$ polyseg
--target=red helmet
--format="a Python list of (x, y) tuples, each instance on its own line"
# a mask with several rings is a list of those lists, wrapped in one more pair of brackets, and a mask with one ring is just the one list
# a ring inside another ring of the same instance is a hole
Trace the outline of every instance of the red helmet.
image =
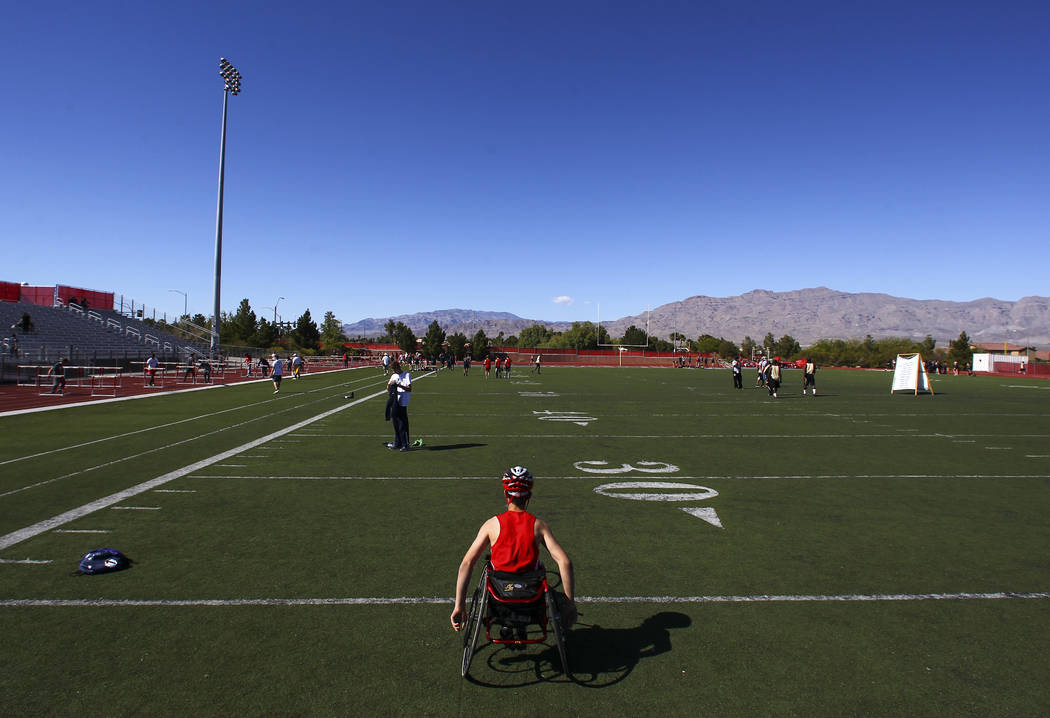
[(515, 466), (504, 473), (502, 477), (502, 482), (505, 493), (508, 497), (522, 498), (526, 498), (530, 497), (533, 484), (533, 476), (525, 467), (519, 466)]

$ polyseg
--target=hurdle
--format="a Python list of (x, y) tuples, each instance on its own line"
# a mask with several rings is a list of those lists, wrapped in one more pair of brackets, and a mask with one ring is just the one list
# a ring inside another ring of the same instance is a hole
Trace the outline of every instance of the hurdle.
[(118, 367), (94, 367), (95, 371), (91, 375), (91, 396), (95, 397), (97, 396), (116, 397), (122, 386), (122, 369)]
[(131, 367), (141, 367), (141, 370), (135, 369), (141, 373), (143, 384), (143, 388), (148, 389), (161, 389), (165, 387), (167, 375), (167, 369), (164, 363), (159, 363), (154, 376), (154, 384), (150, 386), (149, 379), (150, 379), (145, 362), (130, 362)]
[(196, 385), (198, 382), (198, 370), (195, 363), (189, 363), (187, 364), (176, 364), (174, 369), (175, 375), (175, 383), (184, 385), (189, 384)]

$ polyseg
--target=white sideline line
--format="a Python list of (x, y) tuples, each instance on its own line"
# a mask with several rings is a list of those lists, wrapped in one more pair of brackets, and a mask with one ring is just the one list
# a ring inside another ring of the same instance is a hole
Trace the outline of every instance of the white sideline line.
[(47, 564), (52, 563), (52, 560), (35, 560), (26, 558), (28, 559), (15, 560), (7, 559), (0, 559), (0, 564)]
[[(95, 444), (171, 427), (231, 412), (249, 408), (273, 401), (272, 397), (259, 401), (251, 402), (246, 404), (146, 428), (106, 437), (33, 454), (0, 461), (0, 466), (20, 461), (36, 458), (50, 454), (76, 449)], [(76, 406), (87, 406), (104, 403), (111, 400), (79, 403), (45, 408), (50, 409), (70, 408)], [(137, 396), (119, 398), (118, 400), (128, 400), (154, 396), (156, 395), (135, 395)], [(181, 393), (185, 391), (194, 391), (221, 385), (213, 385), (190, 390), (173, 391), (169, 393)], [(22, 410), (9, 413), (16, 414), (34, 410)], [(8, 415), (7, 413), (0, 413), (0, 417)], [(324, 388), (333, 389), (339, 385)], [(240, 382), (245, 385), (252, 382)]]
[(385, 394), (385, 389), (374, 394), (329, 410), (249, 442), (240, 446), (194, 463), (121, 491), (0, 537), (0, 551), (20, 542), (56, 528), (101, 509), (110, 507), (122, 501), (217, 463), (231, 458), (244, 451), (284, 435), (375, 397)]
[[(1050, 474), (1002, 474), (998, 475), (976, 474), (911, 474), (907, 475), (885, 474), (850, 475), (844, 474), (750, 475), (682, 475), (674, 474), (665, 476), (678, 480), (801, 479), (827, 479), (832, 478), (855, 479), (1021, 479), (1034, 478), (1041, 479), (1050, 478)], [(271, 476), (249, 475), (223, 475), (191, 474), (188, 478), (199, 479), (246, 479), (269, 480), (312, 480), (411, 481), (478, 480), (493, 481), (493, 476), (368, 476), (346, 475), (281, 475)], [(583, 480), (604, 481), (609, 475), (588, 474), (568, 476), (545, 476), (543, 480)]]
[[(54, 406), (30, 408), (0, 412), (0, 417), (13, 416), (55, 410), (127, 401), (153, 397), (214, 389), (225, 387), (245, 386), (252, 384), (272, 381), (269, 377), (227, 384), (217, 383), (190, 388), (167, 391), (162, 394), (154, 393), (111, 398), (80, 402)], [(319, 370), (316, 374), (355, 370), (363, 367), (352, 367), (345, 369), (331, 369)], [(323, 390), (325, 387), (313, 391)]]
[(110, 506), (111, 510), (160, 510), (161, 507), (151, 506)]
[[(288, 407), (275, 412), (268, 417), (264, 416), (251, 418), (232, 425), (226, 426), (162, 446), (155, 447), (138, 453), (122, 457), (94, 466), (79, 470), (0, 493), (1, 498), (62, 480), (85, 473), (141, 457), (153, 453), (161, 451), (260, 421), (288, 412), (299, 410), (324, 400), (324, 398)], [(359, 402), (353, 402), (342, 407), (351, 406)], [(382, 391), (367, 398), (381, 395)], [(224, 455), (224, 459), (233, 457)], [(246, 443), (245, 447), (253, 448)]]
[[(0, 607), (126, 607), (271, 606), (364, 605), (368, 606), (387, 605), (445, 605), (453, 603), (453, 597), (348, 597), (344, 598), (255, 598), (233, 599), (0, 599)], [(577, 596), (577, 603), (663, 604), (672, 603), (764, 603), (787, 602), (890, 602), (897, 601), (1050, 599), (1050, 592), (997, 592), (993, 593), (859, 594), (827, 595), (778, 595), (772, 594), (752, 595), (670, 596)]]
[(190, 490), (168, 489), (154, 489), (153, 493), (196, 493), (196, 490)]
[(54, 533), (65, 533), (88, 534), (101, 534), (110, 533), (112, 530), (103, 530), (81, 529), (55, 529)]

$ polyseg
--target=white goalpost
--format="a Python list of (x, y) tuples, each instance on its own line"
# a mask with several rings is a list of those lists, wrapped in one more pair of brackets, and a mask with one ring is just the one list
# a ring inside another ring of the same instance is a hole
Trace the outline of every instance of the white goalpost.
[(934, 395), (921, 354), (901, 355), (897, 355), (890, 394), (899, 390), (913, 391), (916, 396), (920, 390)]

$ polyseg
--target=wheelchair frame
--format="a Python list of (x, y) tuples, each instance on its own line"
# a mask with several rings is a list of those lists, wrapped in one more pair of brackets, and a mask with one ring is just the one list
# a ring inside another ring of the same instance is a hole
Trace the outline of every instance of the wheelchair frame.
[[(553, 634), (558, 651), (563, 673), (570, 676), (565, 645), (565, 631), (553, 592), (544, 574), (538, 594), (541, 598), (514, 600), (501, 600), (496, 598), (490, 586), (491, 564), (486, 562), (477, 586), (471, 598), (465, 627), (461, 673), (462, 677), (466, 677), (480, 637), (482, 624), (485, 629), (485, 638), (488, 643), (500, 645), (522, 645), (546, 643), (549, 629)], [(541, 633), (539, 637), (525, 638), (492, 638), (491, 631), (492, 625), (505, 626), (498, 618), (490, 615), (489, 600), (501, 605), (537, 608), (542, 605), (545, 610), (538, 620), (527, 624), (538, 623)]]

